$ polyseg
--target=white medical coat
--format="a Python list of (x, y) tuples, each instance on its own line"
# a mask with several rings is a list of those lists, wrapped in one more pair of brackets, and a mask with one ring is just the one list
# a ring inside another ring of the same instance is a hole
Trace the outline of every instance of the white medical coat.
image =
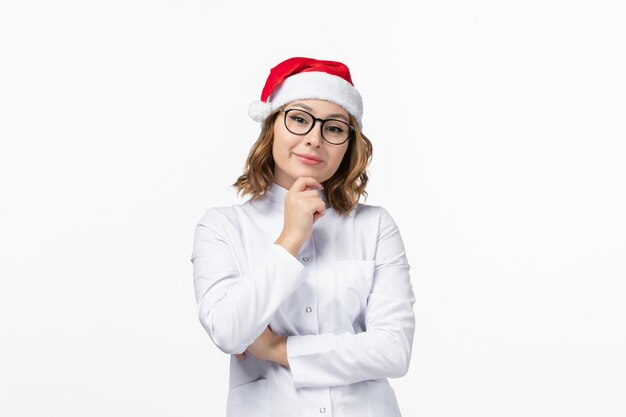
[[(415, 302), (404, 245), (396, 223), (384, 207), (359, 203), (346, 218), (342, 218), (330, 206), (323, 192), (318, 190), (327, 207), (325, 215), (313, 224), (312, 234), (296, 257), (275, 242), (283, 229), (285, 188), (273, 182), (263, 199), (230, 206), (209, 208), (196, 224), (192, 254), (193, 278), (200, 322), (216, 346), (230, 356), (229, 392), (226, 417), (395, 417), (401, 415), (394, 392), (387, 379), (404, 376), (409, 368), (415, 324), (413, 306)], [(243, 352), (269, 325), (274, 333), (288, 337), (286, 346), (289, 367), (270, 361), (258, 360), (248, 352), (246, 360), (239, 360), (233, 354)]]

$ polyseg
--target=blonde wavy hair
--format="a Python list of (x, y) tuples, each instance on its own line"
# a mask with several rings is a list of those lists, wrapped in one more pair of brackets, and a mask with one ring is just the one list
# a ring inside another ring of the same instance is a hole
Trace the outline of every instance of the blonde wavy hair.
[[(367, 197), (366, 185), (369, 179), (367, 169), (371, 161), (373, 149), (371, 142), (362, 132), (353, 116), (349, 115), (349, 120), (351, 125), (355, 127), (354, 135), (349, 139), (349, 144), (343, 159), (334, 175), (322, 183), (324, 192), (330, 206), (342, 216), (346, 216), (358, 203), (361, 196)], [(280, 108), (268, 117), (262, 125), (260, 135), (250, 150), (244, 168), (244, 172), (231, 186), (235, 188), (238, 195), (251, 195), (254, 200), (263, 198), (273, 180), (275, 165), (272, 153), (274, 134), (274, 123), (280, 113)]]

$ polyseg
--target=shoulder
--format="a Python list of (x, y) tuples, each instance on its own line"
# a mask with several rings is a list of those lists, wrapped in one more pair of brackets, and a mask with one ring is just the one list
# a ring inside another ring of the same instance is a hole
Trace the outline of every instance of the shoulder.
[(397, 225), (393, 218), (385, 207), (378, 205), (365, 204), (363, 203), (358, 203), (353, 212), (355, 226), (366, 230), (370, 233), (377, 231), (379, 234), (384, 233), (389, 230), (397, 229)]
[(393, 216), (390, 214), (389, 210), (382, 206), (359, 203), (355, 208), (354, 213), (356, 224), (366, 228), (377, 230), (379, 235), (391, 233), (399, 233), (399, 227)]
[(381, 221), (385, 221), (391, 217), (387, 209), (382, 206), (378, 205), (374, 205), (362, 203), (358, 203), (354, 209), (354, 216), (356, 221), (369, 222), (376, 221), (377, 223)]
[(206, 209), (197, 222), (197, 225), (201, 225), (217, 229), (227, 227), (237, 226), (240, 214), (244, 207), (248, 202), (225, 206), (216, 206)]
[(359, 203), (352, 212), (354, 227), (354, 231), (361, 245), (366, 248), (366, 252), (371, 257), (367, 259), (373, 259), (380, 250), (381, 245), (388, 246), (387, 242), (393, 241), (399, 234), (398, 227), (387, 209), (384, 206)]

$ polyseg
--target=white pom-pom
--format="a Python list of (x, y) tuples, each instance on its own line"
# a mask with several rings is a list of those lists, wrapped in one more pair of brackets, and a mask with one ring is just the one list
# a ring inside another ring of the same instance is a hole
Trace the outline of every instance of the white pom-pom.
[(249, 106), (248, 113), (250, 117), (254, 120), (258, 122), (263, 122), (270, 114), (272, 110), (271, 108), (271, 104), (258, 100), (252, 102)]

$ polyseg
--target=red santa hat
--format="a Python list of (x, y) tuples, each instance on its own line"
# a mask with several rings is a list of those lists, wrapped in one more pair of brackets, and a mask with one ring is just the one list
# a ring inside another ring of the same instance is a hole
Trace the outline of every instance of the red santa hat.
[(285, 60), (272, 68), (263, 89), (260, 100), (255, 101), (250, 104), (248, 113), (254, 121), (262, 122), (274, 111), (283, 105), (297, 100), (308, 99), (320, 99), (329, 101), (339, 105), (355, 118), (361, 128), (363, 108), (361, 95), (353, 85), (348, 67), (344, 64), (339, 62), (300, 57), (296, 57)]

